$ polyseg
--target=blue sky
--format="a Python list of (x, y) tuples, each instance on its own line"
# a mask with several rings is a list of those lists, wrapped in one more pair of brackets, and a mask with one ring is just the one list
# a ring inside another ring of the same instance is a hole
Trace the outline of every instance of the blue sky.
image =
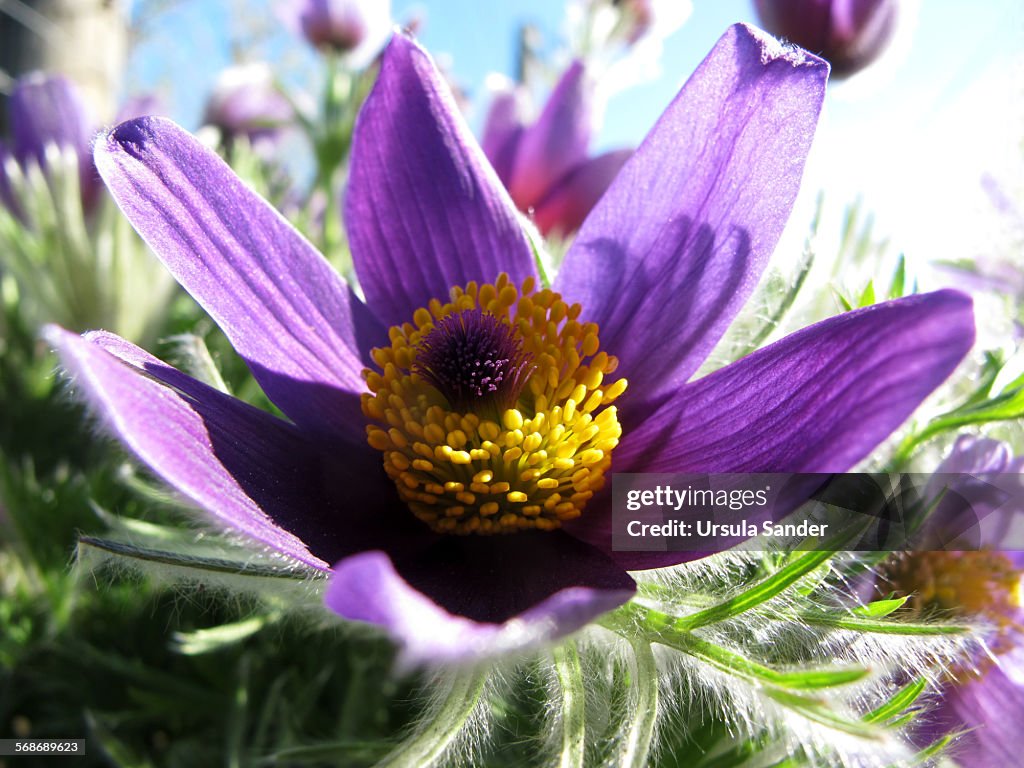
[[(859, 195), (878, 215), (880, 229), (897, 239), (899, 250), (917, 251), (927, 258), (955, 258), (977, 246), (978, 234), (990, 225), (965, 220), (965, 212), (986, 205), (979, 197), (981, 174), (1005, 175), (1020, 165), (1022, 131), (1024, 4), (1016, 0), (988, 0), (967, 4), (959, 0), (904, 1), (920, 7), (903, 52), (873, 74), (832, 87), (805, 183), (811, 196), (821, 187), (844, 205)], [(136, 50), (131, 71), (133, 87), (163, 89), (175, 117), (187, 127), (196, 128), (204, 99), (215, 73), (234, 59), (269, 58), (292, 84), (316, 86), (317, 56), (281, 28), (270, 9), (272, 0), (180, 0), (151, 24), (151, 33)], [(562, 40), (563, 8), (550, 0), (481, 3), (477, 0), (396, 0), (393, 9), (396, 20), (422, 17), (420, 39), (429, 50), (448, 61), (455, 76), (478, 101), (470, 123), (479, 125), (486, 76), (491, 72), (512, 73), (516, 30), (524, 21), (537, 25), (552, 48)], [(688, 22), (665, 42), (660, 77), (613, 97), (595, 145), (599, 148), (636, 144), (725, 28), (735, 21), (756, 22), (750, 0), (696, 0)]]

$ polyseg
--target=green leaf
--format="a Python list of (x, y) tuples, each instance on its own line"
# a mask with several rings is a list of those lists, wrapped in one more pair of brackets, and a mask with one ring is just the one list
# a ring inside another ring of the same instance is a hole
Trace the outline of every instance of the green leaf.
[(293, 581), (307, 581), (312, 573), (310, 568), (283, 563), (276, 563), (266, 558), (260, 559), (257, 553), (250, 552), (248, 560), (234, 559), (185, 553), (168, 549), (154, 549), (116, 540), (87, 536), (79, 540), (79, 559), (85, 561), (95, 552), (136, 561), (147, 564), (164, 565), (191, 571)]
[(904, 296), (906, 277), (906, 261), (905, 256), (902, 252), (898, 259), (896, 267), (893, 274), (888, 295), (890, 299), (895, 299)]
[(718, 604), (690, 615), (672, 619), (672, 629), (679, 631), (688, 631), (731, 618), (762, 604), (780, 594), (806, 575), (810, 573), (831, 559), (835, 554), (830, 551), (811, 551), (799, 554), (793, 561), (753, 587), (733, 597)]
[(842, 311), (845, 312), (852, 311), (854, 307), (852, 303), (848, 300), (844, 294), (837, 289), (833, 287), (833, 294), (840, 306)]
[(902, 688), (885, 703), (864, 716), (864, 721), (870, 723), (878, 723), (883, 722), (898, 715), (908, 708), (917, 700), (927, 687), (927, 681), (923, 678), (919, 678)]
[(900, 446), (893, 461), (894, 466), (899, 466), (906, 461), (917, 446), (941, 433), (969, 426), (1001, 421), (1009, 421), (1024, 417), (1024, 373), (1012, 381), (996, 396), (964, 406), (939, 417), (930, 422), (924, 429), (908, 436)]
[(851, 611), (854, 615), (864, 618), (881, 618), (887, 616), (903, 606), (909, 598), (909, 595), (904, 597), (880, 600), (874, 601), (863, 606), (858, 606)]
[(952, 742), (966, 733), (968, 731), (962, 731), (948, 734), (937, 740), (919, 752), (914, 757), (914, 761), (918, 764), (926, 763), (943, 752)]
[(876, 301), (873, 280), (869, 280), (869, 281), (859, 296), (857, 303), (858, 307), (865, 307), (873, 305)]
[(724, 672), (753, 681), (779, 687), (800, 690), (810, 690), (834, 687), (858, 681), (869, 673), (865, 667), (851, 667), (836, 669), (819, 669), (795, 671), (777, 671), (690, 633), (668, 634), (662, 633), (655, 640), (697, 658)]
[(836, 615), (823, 612), (807, 611), (793, 615), (794, 619), (818, 626), (825, 626), (867, 633), (912, 636), (937, 636), (960, 635), (970, 633), (973, 629), (966, 625), (908, 622), (893, 620), (887, 621), (871, 618), (862, 617), (849, 613)]
[(847, 718), (831, 708), (822, 700), (775, 689), (768, 689), (764, 692), (772, 699), (812, 721), (833, 729), (866, 739), (882, 739), (881, 735), (878, 730), (860, 721)]
[(216, 651), (243, 641), (279, 619), (281, 614), (274, 612), (254, 616), (240, 621), (209, 628), (200, 629), (187, 632), (179, 631), (174, 634), (173, 641), (176, 650), (185, 655), (199, 655)]

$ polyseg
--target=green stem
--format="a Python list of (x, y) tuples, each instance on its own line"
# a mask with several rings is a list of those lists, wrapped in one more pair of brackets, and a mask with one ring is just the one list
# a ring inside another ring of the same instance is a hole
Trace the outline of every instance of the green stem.
[(407, 739), (401, 743), (378, 764), (376, 768), (425, 768), (439, 760), (463, 728), (480, 701), (486, 679), (486, 672), (471, 670), (458, 673), (452, 682), (446, 697), (434, 711), (427, 714), (422, 720), (419, 728)]
[(751, 588), (729, 599), (708, 608), (686, 616), (672, 619), (671, 626), (674, 631), (688, 631), (734, 617), (764, 603), (787, 589), (800, 579), (834, 557), (834, 552), (824, 550), (807, 552), (800, 555), (792, 562)]
[(600, 619), (599, 623), (631, 640), (639, 633), (646, 640), (666, 645), (696, 658), (726, 673), (752, 682), (796, 690), (813, 690), (851, 683), (861, 679), (868, 674), (868, 669), (861, 667), (788, 672), (775, 670), (728, 649), (705, 640), (689, 631), (680, 631), (675, 625), (674, 618), (656, 610), (633, 604), (628, 605)]
[(936, 636), (965, 634), (970, 632), (971, 628), (963, 625), (947, 624), (928, 624), (897, 621), (885, 621), (860, 617), (850, 614), (835, 616), (824, 613), (806, 612), (791, 617), (794, 621), (817, 625), (868, 633), (898, 635)]
[(585, 742), (585, 693), (582, 670), (578, 651), (574, 643), (570, 642), (555, 648), (552, 652), (556, 675), (560, 688), (561, 695), (560, 706), (561, 710), (562, 744), (561, 758), (559, 762), (560, 768), (581, 768), (584, 764)]
[(634, 639), (632, 643), (634, 658), (632, 673), (633, 678), (628, 704), (631, 721), (619, 755), (617, 764), (626, 768), (643, 768), (648, 765), (648, 757), (654, 737), (657, 718), (659, 677), (653, 650), (651, 644), (642, 639)]

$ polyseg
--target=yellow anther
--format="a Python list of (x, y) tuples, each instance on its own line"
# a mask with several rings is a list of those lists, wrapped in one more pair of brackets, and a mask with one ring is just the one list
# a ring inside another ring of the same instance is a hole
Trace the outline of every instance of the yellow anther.
[(515, 409), (509, 409), (504, 412), (503, 419), (505, 427), (509, 430), (520, 430), (524, 424), (524, 420), (521, 412)]
[[(366, 440), (383, 454), (385, 470), (414, 514), (437, 531), (448, 533), (501, 533), (533, 528), (548, 531), (581, 514), (588, 500), (604, 485), (613, 450), (622, 434), (612, 402), (626, 390), (626, 381), (609, 378), (619, 361), (601, 350), (597, 324), (581, 321), (582, 307), (566, 302), (550, 288), (538, 291), (532, 277), (517, 288), (504, 273), (493, 283), (455, 286), (445, 301), (436, 299), (412, 313), (411, 321), (388, 329), (389, 346), (371, 352), (377, 369), (363, 372), (368, 391), (360, 399), (369, 423)], [(455, 410), (445, 396), (414, 370), (423, 339), (434, 332), (442, 318), (463, 311), (489, 313), (515, 332), (530, 366), (512, 407)]]
[(445, 433), (442, 427), (435, 423), (429, 423), (424, 427), (422, 429), (424, 438), (434, 445), (445, 443)]

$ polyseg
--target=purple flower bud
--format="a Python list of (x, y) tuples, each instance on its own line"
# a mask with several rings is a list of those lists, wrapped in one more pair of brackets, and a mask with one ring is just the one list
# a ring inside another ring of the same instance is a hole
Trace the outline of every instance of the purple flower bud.
[[(11, 94), (8, 113), (11, 135), (10, 154), (22, 167), (32, 162), (47, 172), (47, 148), (55, 146), (66, 152), (73, 152), (78, 161), (83, 210), (91, 212), (102, 187), (93, 165), (91, 153), (92, 135), (96, 125), (75, 85), (65, 77), (34, 72), (19, 78)], [(16, 206), (8, 190), (2, 197), (9, 201), (8, 207), (15, 211)]]
[(279, 5), (278, 12), (285, 23), (318, 49), (331, 49), (339, 53), (348, 54), (364, 62), (377, 53), (383, 45), (391, 28), (390, 0), (288, 0)]
[(226, 139), (243, 136), (253, 141), (271, 137), (292, 120), (294, 111), (287, 99), (276, 89), (272, 73), (267, 64), (256, 63), (226, 68), (219, 75), (207, 102), (204, 115), (204, 123), (220, 128)]
[(834, 78), (843, 78), (854, 74), (875, 61), (885, 50), (893, 38), (896, 27), (898, 4), (895, 0), (754, 0), (762, 24), (768, 31), (826, 59), (832, 65), (831, 73)]

